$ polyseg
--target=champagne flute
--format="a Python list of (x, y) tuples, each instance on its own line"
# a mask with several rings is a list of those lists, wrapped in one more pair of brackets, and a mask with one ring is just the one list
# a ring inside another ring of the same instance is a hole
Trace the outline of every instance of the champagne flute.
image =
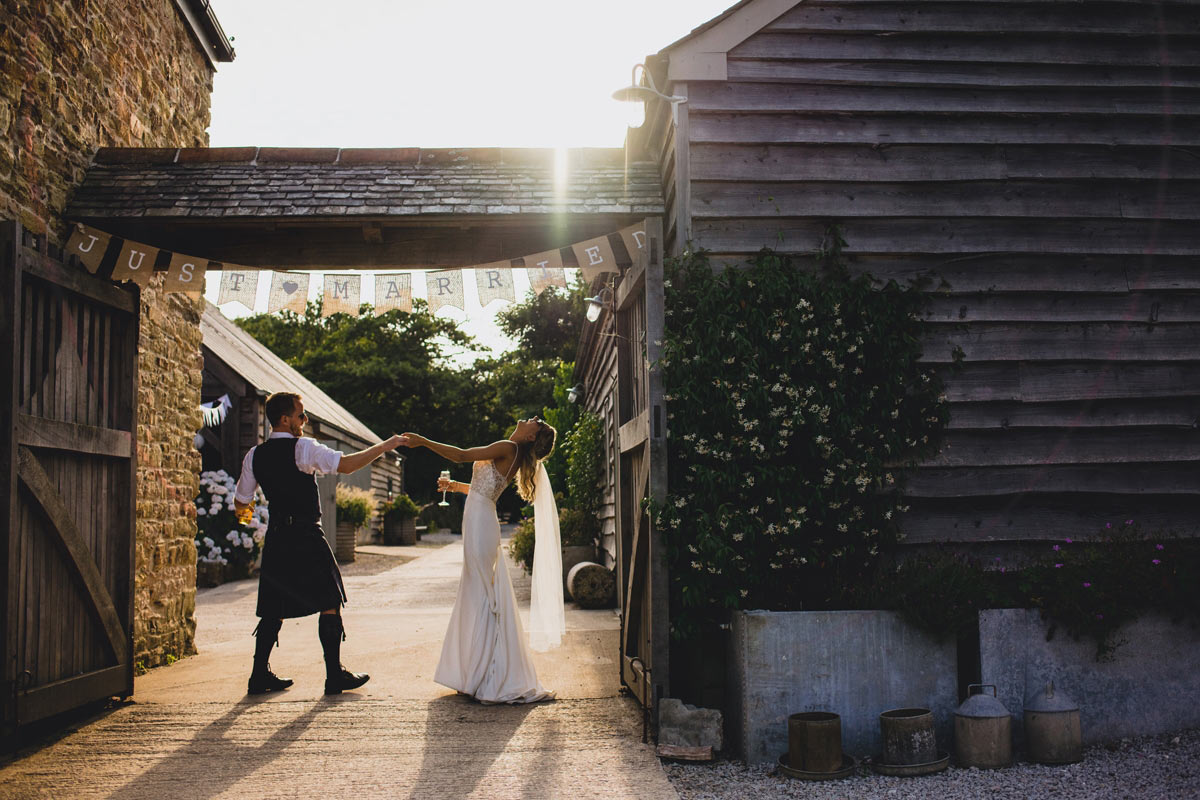
[[(443, 490), (442, 497), (442, 501), (437, 504), (440, 506), (448, 506), (450, 505), (446, 498), (446, 490)], [(449, 480), (451, 476), (450, 470), (444, 470), (440, 473), (440, 477)]]

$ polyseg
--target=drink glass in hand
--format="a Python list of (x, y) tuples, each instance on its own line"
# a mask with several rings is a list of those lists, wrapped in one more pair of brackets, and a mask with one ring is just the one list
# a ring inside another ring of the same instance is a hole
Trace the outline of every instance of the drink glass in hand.
[(236, 517), (238, 522), (242, 525), (249, 525), (252, 521), (255, 501), (252, 497), (249, 504), (236, 510)]
[[(448, 506), (450, 505), (446, 499), (446, 490), (443, 490), (442, 495), (442, 501), (437, 504), (440, 506)], [(450, 478), (450, 470), (443, 470), (440, 474), (441, 477), (447, 480), (451, 479)]]

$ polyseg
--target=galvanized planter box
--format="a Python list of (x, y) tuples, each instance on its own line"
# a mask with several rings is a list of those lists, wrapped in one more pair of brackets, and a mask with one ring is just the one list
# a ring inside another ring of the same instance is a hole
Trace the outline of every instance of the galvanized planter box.
[(804, 711), (831, 711), (841, 716), (843, 751), (858, 758), (881, 750), (879, 713), (893, 708), (921, 706), (933, 710), (939, 751), (948, 751), (952, 748), (953, 713), (957, 705), (957, 647), (952, 637), (940, 642), (904, 622), (897, 613), (885, 611), (833, 611), (789, 612), (746, 611), (732, 614), (727, 693), (727, 733), (732, 751), (750, 763), (773, 762), (788, 749), (787, 715)]
[(1014, 740), (1019, 750), (1024, 750), (1023, 705), (1050, 681), (1079, 705), (1084, 744), (1090, 744), (1130, 736), (1158, 734), (1200, 726), (1200, 631), (1158, 616), (1146, 616), (1118, 630), (1117, 639), (1122, 642), (1109, 661), (1097, 662), (1095, 641), (1088, 639), (1073, 640), (1061, 629), (1047, 642), (1048, 629), (1038, 611), (1029, 609), (993, 609), (980, 612), (980, 648), (982, 681), (996, 684), (998, 697), (1013, 715)]

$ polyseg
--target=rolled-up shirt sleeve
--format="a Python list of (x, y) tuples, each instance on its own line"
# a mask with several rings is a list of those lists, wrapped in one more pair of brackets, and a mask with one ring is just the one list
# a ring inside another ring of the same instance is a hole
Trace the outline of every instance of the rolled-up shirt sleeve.
[(234, 498), (236, 502), (247, 505), (251, 502), (258, 484), (253, 472), (252, 461), (253, 455), (256, 448), (252, 447), (243, 460), (241, 472), (235, 489)]
[(296, 451), (296, 464), (298, 469), (309, 474), (313, 473), (330, 474), (336, 473), (342, 457), (342, 453), (318, 442), (313, 438), (303, 437), (298, 441)]

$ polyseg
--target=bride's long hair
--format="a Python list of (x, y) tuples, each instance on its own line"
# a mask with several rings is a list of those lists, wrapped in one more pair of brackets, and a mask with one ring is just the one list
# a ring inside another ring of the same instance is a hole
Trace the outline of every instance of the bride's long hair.
[(529, 442), (518, 443), (517, 464), (517, 488), (519, 496), (528, 502), (533, 502), (535, 493), (536, 473), (539, 464), (552, 454), (556, 442), (557, 430), (544, 421), (539, 421), (539, 429), (533, 440)]

